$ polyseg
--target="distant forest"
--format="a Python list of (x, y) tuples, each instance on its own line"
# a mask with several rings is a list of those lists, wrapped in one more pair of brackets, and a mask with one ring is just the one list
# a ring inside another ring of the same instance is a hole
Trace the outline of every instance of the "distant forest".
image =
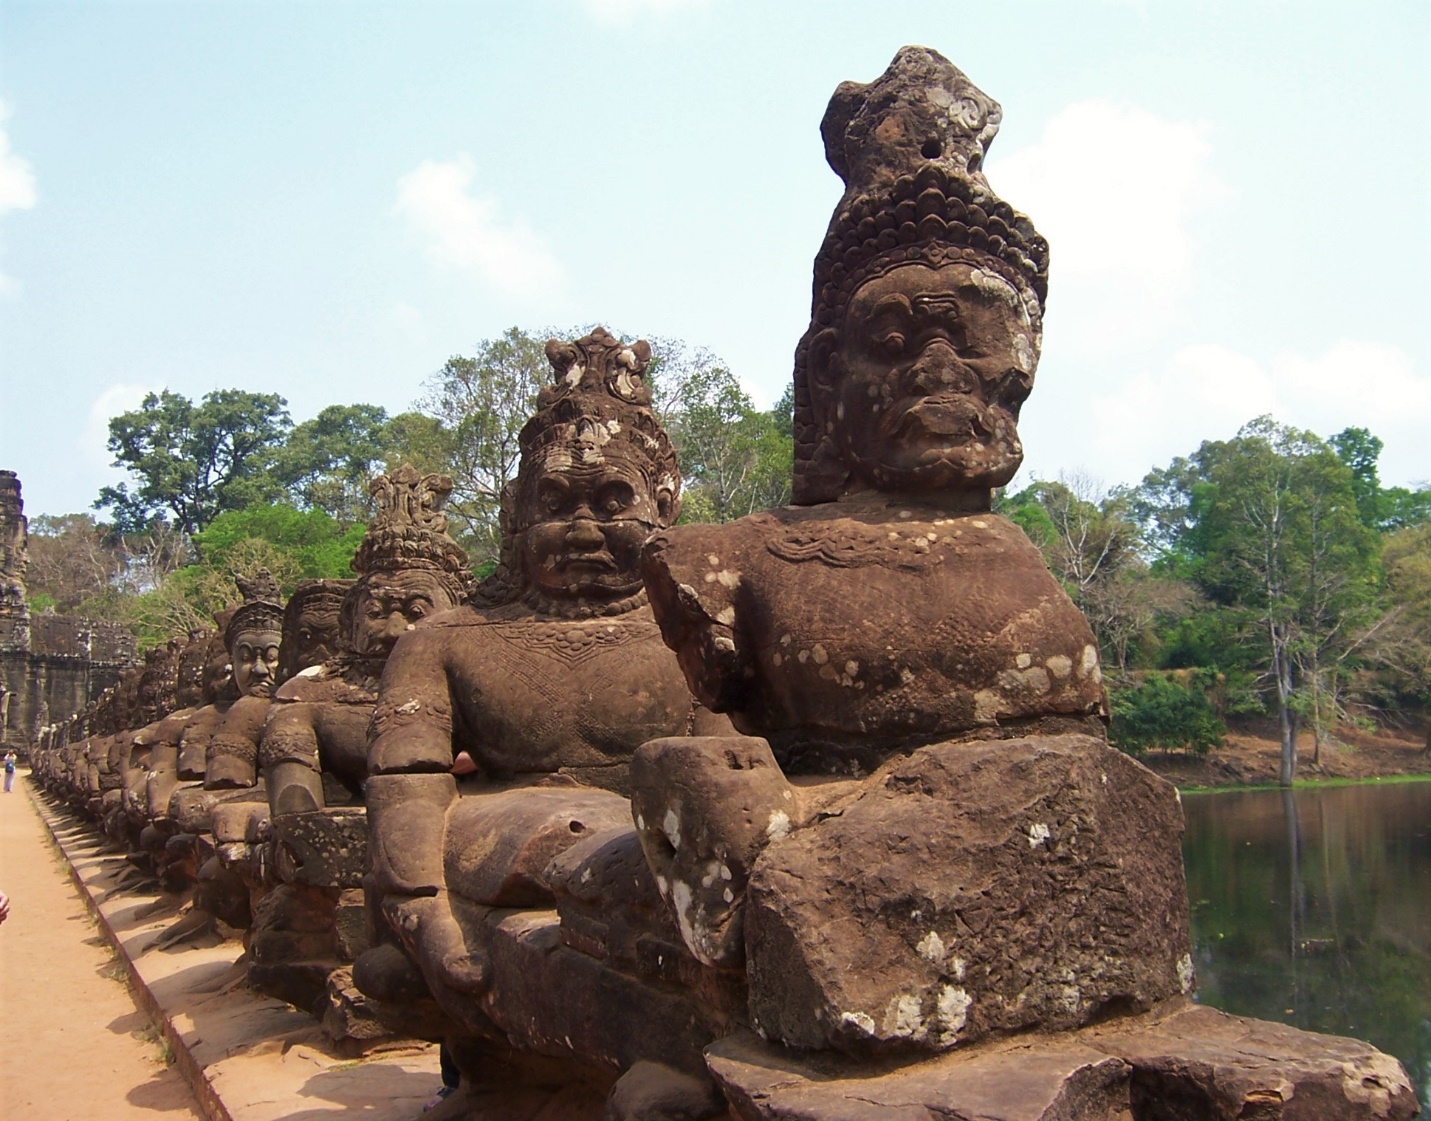
[[(1025, 529), (1096, 632), (1108, 677), (1115, 743), (1134, 754), (1156, 747), (1205, 751), (1219, 744), (1230, 719), (1275, 716), (1285, 744), (1310, 729), (1316, 750), (1344, 724), (1414, 725), (1431, 712), (1431, 489), (1383, 488), (1376, 470), (1382, 442), (1365, 429), (1349, 428), (1327, 438), (1258, 417), (1228, 441), (1208, 441), (1129, 488), (1108, 489), (1082, 475), (1064, 475), (996, 495), (995, 509)], [(196, 403), (166, 390), (110, 421), (108, 448), (130, 480), (102, 490), (91, 513), (35, 517), (30, 524), (30, 608), (124, 622), (148, 646), (211, 625), (213, 612), (233, 599), (232, 572), (268, 567), (287, 593), (301, 579), (344, 576), (370, 514), (369, 479), (404, 462), (452, 476), (451, 529), (482, 575), (496, 562), (500, 489), (516, 471), (518, 434), (550, 372), (542, 345), (551, 332), (512, 329), (434, 372), (412, 411), (392, 416), (372, 405), (333, 405), (295, 426), (281, 396), (232, 389), (212, 392)], [(654, 339), (650, 377), (657, 411), (679, 452), (684, 479), (682, 521), (723, 522), (788, 502), (793, 449), (791, 392), (767, 412), (756, 408), (731, 371), (709, 353), (672, 339)]]

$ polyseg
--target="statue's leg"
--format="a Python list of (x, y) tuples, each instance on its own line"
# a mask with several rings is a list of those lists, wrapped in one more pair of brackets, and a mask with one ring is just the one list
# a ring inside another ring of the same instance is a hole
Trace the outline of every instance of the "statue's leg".
[(799, 823), (799, 801), (764, 739), (741, 736), (665, 738), (646, 742), (633, 757), (631, 775), (633, 814), (644, 851), (663, 897), (672, 905), (684, 942), (697, 959), (711, 966), (734, 966), (743, 961), (743, 901), (751, 866), (763, 847)]

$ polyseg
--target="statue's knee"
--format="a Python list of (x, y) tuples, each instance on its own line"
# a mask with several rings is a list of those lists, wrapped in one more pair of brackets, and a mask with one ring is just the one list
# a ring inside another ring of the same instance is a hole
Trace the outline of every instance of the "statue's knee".
[(650, 741), (639, 750), (632, 766), (632, 805), (638, 834), (660, 891), (672, 907), (686, 945), (696, 957), (710, 965), (733, 966), (743, 960), (743, 901), (751, 867), (762, 849), (798, 824), (798, 798), (777, 764), (767, 741), (752, 736), (672, 738)]

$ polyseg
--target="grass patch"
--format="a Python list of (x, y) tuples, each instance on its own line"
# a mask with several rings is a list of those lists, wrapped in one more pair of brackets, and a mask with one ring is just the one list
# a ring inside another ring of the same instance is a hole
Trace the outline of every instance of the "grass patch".
[[(1414, 773), (1360, 778), (1336, 778), (1295, 780), (1292, 789), (1322, 789), (1338, 787), (1369, 785), (1388, 785), (1431, 782), (1431, 773)], [(1247, 791), (1278, 791), (1285, 788), (1275, 783), (1238, 784), (1211, 786), (1179, 786), (1178, 791), (1183, 794), (1211, 794)]]

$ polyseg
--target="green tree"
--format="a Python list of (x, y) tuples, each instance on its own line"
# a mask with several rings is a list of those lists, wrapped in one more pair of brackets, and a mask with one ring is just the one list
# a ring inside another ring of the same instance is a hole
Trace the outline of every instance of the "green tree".
[(116, 532), (126, 534), (144, 530), (155, 518), (171, 523), (186, 535), (200, 531), (219, 513), (274, 499), (282, 488), (271, 472), (275, 454), (292, 424), (281, 396), (230, 389), (210, 392), (198, 405), (171, 391), (147, 395), (139, 409), (110, 419), (108, 448), (114, 455), (113, 465), (127, 469), (135, 479), (132, 491), (127, 483), (102, 488), (95, 509), (112, 508)]
[[(1376, 652), (1378, 664), (1390, 671), (1393, 685), (1399, 695), (1424, 710), (1431, 709), (1431, 522), (1424, 522), (1391, 533), (1384, 541), (1382, 554), (1388, 610), (1386, 627), (1377, 636)], [(1427, 719), (1426, 753), (1431, 755), (1431, 719)]]
[(1186, 582), (1150, 572), (1143, 555), (1143, 529), (1133, 512), (1131, 494), (1123, 489), (1107, 492), (1087, 476), (1075, 473), (1053, 481), (1037, 480), (1017, 494), (999, 496), (998, 510), (1024, 529), (1041, 550), (1051, 570), (1087, 618), (1097, 638), (1105, 661), (1122, 673), (1128, 670), (1131, 646), (1146, 637), (1156, 621), (1170, 622), (1186, 614), (1193, 597)]
[(262, 567), (270, 571), (286, 596), (301, 579), (351, 577), (351, 561), (366, 528), (360, 523), (345, 528), (322, 510), (300, 510), (281, 503), (222, 513), (193, 539), (198, 561), (171, 573), (155, 587), (129, 601), (125, 615), (146, 647), (165, 640), (169, 636), (212, 624), (213, 613), (236, 601), (233, 573), (250, 575)]
[(1336, 712), (1342, 687), (1372, 623), (1377, 572), (1377, 536), (1361, 519), (1353, 470), (1314, 434), (1278, 425), (1263, 416), (1245, 426), (1232, 441), (1204, 443), (1195, 454), (1149, 475), (1137, 500), (1171, 570), (1191, 577), (1228, 623), (1223, 633), (1244, 645), (1267, 685), (1279, 722), (1283, 750), (1278, 781), (1290, 785), (1296, 769), (1296, 737), (1301, 717), (1310, 717), (1317, 740)]
[(453, 356), (424, 383), (425, 393), (417, 407), (438, 421), (447, 434), (448, 461), (455, 486), (447, 507), (465, 528), (464, 538), (475, 561), (481, 563), (495, 558), (500, 546), (499, 512), (502, 489), (516, 474), (520, 453), (518, 435), (534, 410), (538, 391), (551, 380), (551, 369), (545, 354), (545, 333), (530, 333), (513, 326), (498, 338), (480, 342), (473, 357)]
[(275, 453), (274, 474), (300, 508), (321, 510), (344, 526), (367, 521), (373, 510), (368, 488), (370, 479), (381, 472), (386, 462), (389, 418), (382, 407), (364, 404), (328, 406), (311, 419), (295, 426)]
[(667, 424), (679, 457), (685, 488), (683, 520), (723, 522), (788, 502), (793, 466), (793, 440), (780, 431), (777, 413), (758, 411), (733, 374), (721, 365), (709, 365), (686, 379), (681, 387), (681, 408), (672, 414)]
[(1126, 753), (1137, 756), (1152, 748), (1188, 748), (1201, 755), (1222, 743), (1226, 728), (1218, 717), (1203, 688), (1196, 681), (1185, 683), (1165, 674), (1154, 673), (1146, 676), (1133, 687), (1111, 690), (1110, 702), (1111, 718), (1109, 736), (1114, 745)]

